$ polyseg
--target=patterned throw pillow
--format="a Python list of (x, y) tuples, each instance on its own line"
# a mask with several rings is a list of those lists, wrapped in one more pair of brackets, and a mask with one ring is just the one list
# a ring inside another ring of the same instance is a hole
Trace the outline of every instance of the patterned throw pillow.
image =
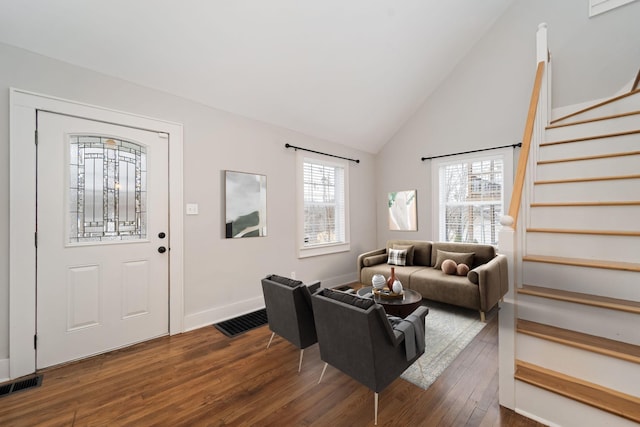
[(402, 250), (390, 249), (389, 252), (388, 259), (387, 263), (391, 265), (405, 266), (406, 265), (407, 257), (407, 250)]

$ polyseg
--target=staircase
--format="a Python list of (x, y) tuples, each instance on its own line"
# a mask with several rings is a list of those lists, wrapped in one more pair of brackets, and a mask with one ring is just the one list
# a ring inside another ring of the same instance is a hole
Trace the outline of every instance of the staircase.
[(522, 217), (521, 252), (515, 261), (517, 273), (514, 300), (515, 335), (514, 342), (515, 410), (552, 425), (575, 426), (637, 426), (640, 421), (640, 90), (636, 90), (553, 121), (544, 131), (535, 156), (534, 170), (527, 171), (533, 179)]

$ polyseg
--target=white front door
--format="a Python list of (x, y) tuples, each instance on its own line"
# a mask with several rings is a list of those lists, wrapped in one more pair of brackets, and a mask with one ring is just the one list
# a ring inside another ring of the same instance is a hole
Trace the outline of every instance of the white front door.
[(37, 115), (38, 140), (37, 159), (37, 369), (97, 354), (166, 334), (169, 330), (168, 184), (168, 140), (165, 134), (58, 114), (39, 111)]

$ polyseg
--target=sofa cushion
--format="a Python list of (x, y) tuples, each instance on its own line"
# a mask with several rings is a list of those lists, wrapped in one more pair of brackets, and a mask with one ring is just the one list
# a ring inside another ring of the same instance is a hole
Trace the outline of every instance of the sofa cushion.
[(469, 271), (469, 268), (467, 264), (462, 263), (457, 265), (456, 272), (458, 276), (467, 276)]
[(434, 268), (441, 269), (443, 262), (448, 259), (453, 260), (457, 264), (463, 263), (461, 264), (471, 265), (473, 262), (475, 254), (473, 252), (469, 253), (452, 252), (440, 250), (437, 250), (437, 254), (435, 263)]
[(434, 242), (432, 247), (431, 260), (430, 266), (436, 266), (437, 250), (441, 250), (450, 252), (473, 253), (475, 254), (473, 261), (473, 264), (466, 264), (472, 269), (478, 266), (490, 262), (496, 255), (495, 249), (493, 246), (485, 244), (462, 243), (450, 242)]
[(414, 264), (414, 260), (413, 262), (414, 254), (414, 245), (406, 245), (394, 243), (393, 245), (393, 249), (403, 250), (407, 250), (406, 265), (410, 266)]
[(369, 256), (363, 259), (363, 264), (366, 268), (367, 267), (379, 264), (386, 263), (388, 259), (388, 258), (387, 254), (378, 254), (380, 255), (375, 255)]
[(386, 246), (387, 254), (389, 250), (394, 248), (394, 245), (409, 245), (414, 246), (414, 251), (413, 256), (412, 265), (419, 266), (431, 266), (432, 249), (432, 242), (428, 241), (412, 240), (388, 240)]
[(407, 265), (407, 250), (391, 249), (389, 251), (388, 259), (387, 264), (394, 265), (403, 266)]
[(347, 304), (366, 310), (375, 304), (374, 300), (367, 298), (362, 298), (355, 295), (329, 289), (324, 289), (320, 292), (325, 297), (340, 301)]
[(474, 269), (468, 272), (467, 277), (471, 282), (477, 285), (479, 284), (479, 276), (478, 272)]
[(418, 292), (426, 299), (447, 303), (473, 309), (480, 307), (480, 296), (477, 285), (472, 283), (465, 277), (447, 275), (440, 270), (432, 268), (425, 268), (414, 273), (411, 277), (410, 288)]

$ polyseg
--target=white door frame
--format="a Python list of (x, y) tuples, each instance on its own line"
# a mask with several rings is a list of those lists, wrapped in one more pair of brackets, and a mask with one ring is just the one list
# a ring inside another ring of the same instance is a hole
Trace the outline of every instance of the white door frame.
[(10, 162), (9, 307), (9, 378), (15, 378), (35, 372), (36, 352), (34, 346), (34, 337), (36, 329), (36, 259), (35, 236), (36, 212), (36, 147), (35, 142), (36, 120), (36, 110), (43, 110), (154, 131), (167, 133), (169, 137), (169, 227), (170, 231), (169, 272), (169, 335), (184, 332), (183, 253), (183, 217), (182, 213), (183, 197), (183, 128), (181, 124), (146, 117), (17, 89), (10, 88)]

